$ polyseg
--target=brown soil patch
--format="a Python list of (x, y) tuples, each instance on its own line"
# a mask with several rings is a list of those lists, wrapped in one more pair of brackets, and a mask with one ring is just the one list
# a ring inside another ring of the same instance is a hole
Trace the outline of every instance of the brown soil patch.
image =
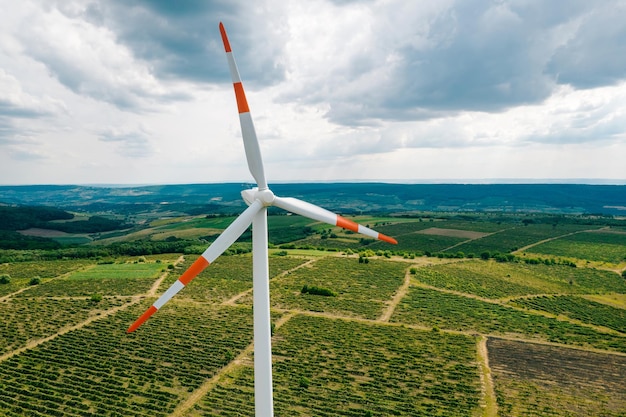
[(72, 236), (70, 234), (62, 231), (49, 229), (33, 228), (17, 231), (21, 234), (27, 236), (43, 237), (47, 238), (62, 237)]
[(430, 235), (435, 235), (451, 237), (455, 237), (469, 239), (479, 239), (490, 234), (488, 233), (456, 229), (433, 228), (435, 227), (415, 232), (415, 233)]

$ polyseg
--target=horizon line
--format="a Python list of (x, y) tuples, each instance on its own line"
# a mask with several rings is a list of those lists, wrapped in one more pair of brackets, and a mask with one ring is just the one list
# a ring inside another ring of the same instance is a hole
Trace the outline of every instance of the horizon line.
[[(404, 179), (324, 179), (272, 181), (273, 184), (300, 184), (367, 183), (409, 185), (423, 184), (428, 185), (505, 185), (509, 184), (528, 185), (626, 185), (626, 179), (590, 178), (476, 178), (472, 179), (416, 179), (412, 180)], [(157, 186), (182, 185), (227, 184), (239, 184), (254, 185), (253, 180), (229, 180), (225, 181), (197, 182), (181, 182), (115, 183), (34, 183), (12, 184), (0, 184), (0, 187), (57, 186), (74, 186), (108, 188), (127, 188)]]

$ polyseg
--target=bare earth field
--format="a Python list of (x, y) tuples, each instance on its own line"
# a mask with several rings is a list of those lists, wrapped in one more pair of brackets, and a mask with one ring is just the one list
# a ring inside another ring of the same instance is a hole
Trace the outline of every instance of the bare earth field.
[(479, 239), (490, 234), (481, 232), (465, 230), (455, 229), (446, 229), (433, 227), (416, 232), (421, 234), (442, 236), (463, 238), (470, 239)]

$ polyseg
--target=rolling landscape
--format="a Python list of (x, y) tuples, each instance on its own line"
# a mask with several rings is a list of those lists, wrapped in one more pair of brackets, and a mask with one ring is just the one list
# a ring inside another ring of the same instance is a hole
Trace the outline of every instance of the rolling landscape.
[[(275, 209), (269, 215), (271, 313), (275, 414), (282, 416), (620, 416), (626, 415), (626, 198), (623, 186), (543, 185), (368, 185), (369, 194), (362, 194), (362, 184), (279, 184), (272, 188), (322, 205), (398, 240), (396, 246)], [(237, 416), (254, 415), (251, 234), (247, 231), (230, 249), (139, 330), (128, 335), (125, 328), (163, 293), (241, 211), (240, 184), (129, 187), (44, 186), (0, 187), (0, 416)]]

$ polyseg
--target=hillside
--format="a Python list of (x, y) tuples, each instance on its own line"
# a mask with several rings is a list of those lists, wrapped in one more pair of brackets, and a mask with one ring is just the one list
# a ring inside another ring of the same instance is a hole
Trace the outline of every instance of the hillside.
[[(383, 212), (439, 211), (458, 212), (533, 212), (546, 213), (626, 215), (626, 185), (536, 184), (411, 184), (361, 183), (296, 183), (291, 184), (273, 184), (272, 189), (276, 194), (301, 198), (318, 205), (347, 214)], [(161, 185), (134, 187), (102, 187), (69, 185), (59, 186), (46, 185), (30, 186), (0, 186), (0, 204), (45, 205), (73, 211), (98, 212), (114, 212), (120, 214), (133, 214), (147, 212), (198, 214), (239, 212), (243, 205), (240, 195), (241, 190), (249, 188), (250, 184), (212, 184)]]

